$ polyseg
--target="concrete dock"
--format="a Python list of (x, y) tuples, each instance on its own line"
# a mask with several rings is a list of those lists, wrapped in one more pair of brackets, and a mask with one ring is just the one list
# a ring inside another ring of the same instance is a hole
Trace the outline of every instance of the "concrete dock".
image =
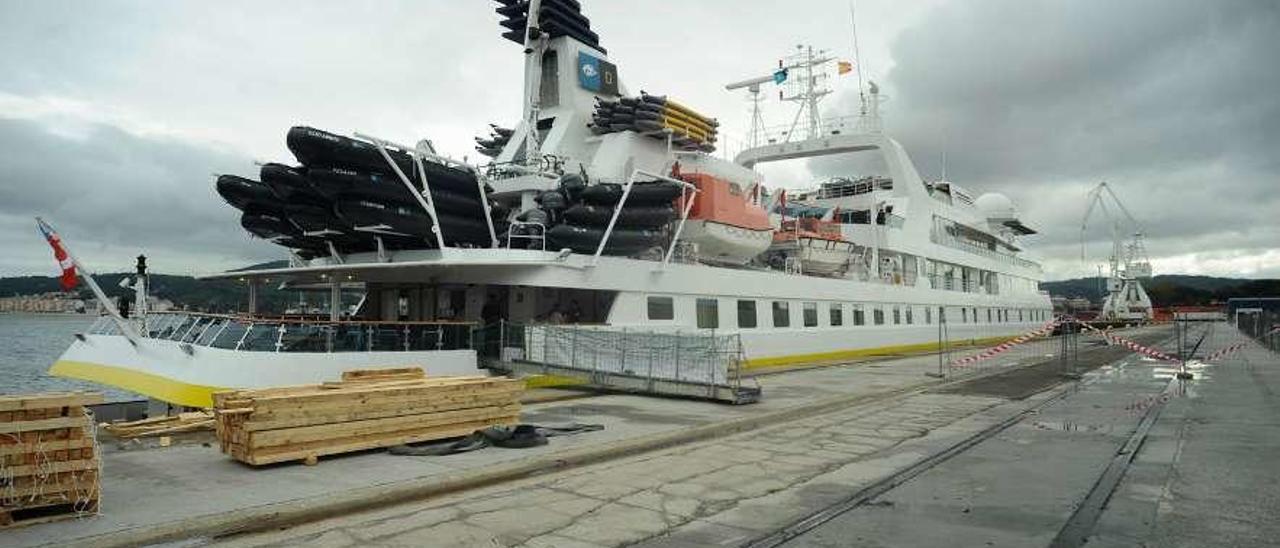
[[(527, 450), (492, 449), (447, 457), (407, 457), (371, 452), (324, 460), (317, 466), (284, 465), (252, 470), (200, 445), (140, 451), (106, 451), (103, 516), (5, 531), (4, 545), (124, 545), (197, 536), (182, 543), (226, 543), (231, 545), (610, 546), (632, 543), (657, 546), (737, 545), (758, 538), (846, 498), (851, 490), (892, 474), (1018, 412), (1071, 392), (1032, 420), (1022, 422), (867, 504), (791, 541), (824, 546), (823, 528), (844, 525), (867, 540), (866, 545), (901, 545), (937, 539), (1024, 545), (1050, 542), (1117, 445), (1142, 415), (1133, 409), (1167, 384), (1167, 372), (1129, 355), (1089, 373), (1079, 384), (1033, 383), (1010, 394), (1010, 386), (1023, 386), (999, 374), (1047, 359), (1053, 348), (1044, 343), (1007, 356), (980, 372), (988, 382), (933, 379), (924, 373), (937, 370), (937, 356), (922, 356), (820, 368), (760, 377), (766, 396), (760, 404), (736, 407), (693, 401), (613, 395), (529, 405), (523, 419), (531, 423), (604, 423), (603, 431), (552, 440), (551, 445)], [(1204, 400), (1231, 368), (1229, 358), (1192, 383), (1185, 401)], [(1097, 522), (1098, 537), (1124, 545), (1146, 533), (1119, 527), (1110, 508)], [(278, 530), (224, 536), (255, 524), (266, 527), (289, 515), (308, 523)], [(1275, 357), (1250, 347), (1239, 356), (1253, 356), (1257, 370), (1276, 369)], [(1126, 335), (1149, 344), (1167, 338), (1168, 329), (1156, 327)], [(1274, 420), (1276, 400), (1259, 399), (1258, 421)], [(1115, 499), (1150, 490), (1149, 481), (1135, 487), (1122, 482)], [(1208, 344), (1229, 343), (1232, 335), (1222, 327)], [(450, 494), (432, 488), (444, 485), (479, 486)], [(944, 502), (925, 503), (940, 492), (950, 497)], [(905, 527), (909, 516), (929, 527)], [(1152, 440), (1163, 433), (1162, 422), (1152, 429)], [(1145, 500), (1135, 494), (1133, 513)], [(1261, 486), (1262, 468), (1251, 485)]]

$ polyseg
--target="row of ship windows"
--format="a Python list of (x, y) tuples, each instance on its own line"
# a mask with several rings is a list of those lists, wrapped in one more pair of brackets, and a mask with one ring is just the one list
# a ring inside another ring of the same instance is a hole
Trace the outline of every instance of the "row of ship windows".
[[(866, 325), (869, 318), (872, 325), (884, 325), (891, 319), (892, 325), (915, 324), (918, 310), (923, 310), (923, 324), (933, 324), (935, 308), (930, 306), (862, 304), (849, 303), (851, 325)], [(1041, 309), (1021, 309), (970, 307), (938, 307), (935, 312), (944, 322), (983, 323), (980, 312), (985, 311), (985, 324), (1049, 320), (1049, 311)], [(696, 327), (713, 329), (720, 327), (719, 298), (696, 298), (695, 303)], [(674, 320), (675, 309), (673, 296), (649, 296), (647, 302), (647, 315), (649, 320), (658, 321)], [(736, 300), (737, 327), (751, 329), (759, 326), (756, 300)], [(791, 326), (791, 301), (770, 301), (772, 327), (786, 328)], [(819, 302), (799, 302), (803, 327), (820, 327)], [(826, 303), (826, 326), (837, 327), (845, 325), (846, 303)]]

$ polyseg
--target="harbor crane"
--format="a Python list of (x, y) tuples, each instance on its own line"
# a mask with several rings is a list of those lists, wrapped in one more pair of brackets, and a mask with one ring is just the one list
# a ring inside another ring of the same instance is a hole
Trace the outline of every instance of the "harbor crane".
[[(1153, 271), (1145, 250), (1144, 235), (1138, 222), (1105, 181), (1091, 189), (1086, 199), (1087, 205), (1081, 226), (1081, 256), (1083, 262), (1086, 256), (1085, 243), (1090, 219), (1095, 211), (1100, 211), (1110, 226), (1112, 239), (1112, 248), (1109, 260), (1109, 274), (1106, 284), (1107, 293), (1102, 308), (1102, 319), (1125, 321), (1133, 320), (1144, 321), (1152, 319), (1153, 313), (1151, 301), (1141, 282), (1150, 279)], [(1124, 234), (1131, 234), (1131, 240), (1126, 244), (1124, 240)], [(1108, 206), (1108, 200), (1118, 212), (1113, 212)]]

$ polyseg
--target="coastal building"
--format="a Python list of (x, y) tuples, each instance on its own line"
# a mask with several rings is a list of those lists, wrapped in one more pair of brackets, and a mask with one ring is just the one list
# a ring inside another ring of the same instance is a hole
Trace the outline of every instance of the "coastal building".
[(64, 293), (52, 292), (36, 295), (26, 295), (7, 297), (0, 297), (0, 313), (85, 313), (89, 311), (96, 312), (96, 303), (87, 303), (83, 300)]

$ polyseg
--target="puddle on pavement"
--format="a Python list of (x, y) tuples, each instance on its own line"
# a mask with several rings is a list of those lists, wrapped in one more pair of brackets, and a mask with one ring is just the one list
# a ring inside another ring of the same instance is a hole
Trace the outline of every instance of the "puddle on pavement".
[(1083, 423), (1071, 421), (1033, 421), (1032, 426), (1041, 430), (1048, 430), (1078, 432), (1086, 432), (1109, 433), (1113, 432), (1116, 427), (1112, 424)]

